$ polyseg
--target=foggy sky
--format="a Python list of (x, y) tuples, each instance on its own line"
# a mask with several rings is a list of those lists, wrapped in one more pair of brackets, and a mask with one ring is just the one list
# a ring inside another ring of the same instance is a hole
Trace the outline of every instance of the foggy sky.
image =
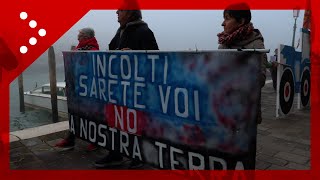
[[(159, 46), (160, 50), (187, 50), (191, 49), (206, 50), (216, 50), (218, 46), (218, 41), (217, 34), (223, 30), (221, 24), (223, 20), (223, 10), (142, 10), (143, 19), (154, 33)], [(58, 40), (54, 45), (58, 59), (61, 58), (61, 50), (69, 50), (72, 45), (77, 45), (77, 38), (78, 30), (85, 27), (90, 27), (94, 29), (96, 33), (96, 37), (100, 46), (100, 50), (108, 50), (108, 45), (119, 26), (117, 19), (117, 15), (115, 10), (94, 10), (89, 12)], [(280, 44), (291, 45), (292, 41), (294, 20), (292, 10), (252, 10), (252, 22), (255, 28), (259, 29), (264, 37), (266, 49), (270, 49), (268, 56), (272, 55), (275, 48)], [(298, 42), (300, 35), (300, 29), (302, 26), (304, 11), (300, 11), (300, 15), (297, 21), (297, 25), (295, 42)]]

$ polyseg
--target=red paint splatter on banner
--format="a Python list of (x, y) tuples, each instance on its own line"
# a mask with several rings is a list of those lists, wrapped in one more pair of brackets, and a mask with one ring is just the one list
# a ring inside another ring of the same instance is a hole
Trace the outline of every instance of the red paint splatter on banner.
[(181, 143), (187, 144), (191, 146), (197, 146), (201, 147), (201, 146), (205, 145), (206, 141), (206, 138), (204, 132), (201, 131), (201, 127), (200, 129), (199, 126), (195, 125), (191, 125), (185, 124), (183, 126), (183, 130), (184, 134), (181, 136), (179, 136), (179, 141), (180, 139)]
[(115, 127), (123, 131), (137, 135), (142, 135), (144, 127), (146, 126), (147, 116), (145, 112), (139, 111), (132, 109), (127, 108), (129, 107), (115, 105), (113, 104), (109, 104), (105, 106), (105, 115), (106, 121), (109, 127)]

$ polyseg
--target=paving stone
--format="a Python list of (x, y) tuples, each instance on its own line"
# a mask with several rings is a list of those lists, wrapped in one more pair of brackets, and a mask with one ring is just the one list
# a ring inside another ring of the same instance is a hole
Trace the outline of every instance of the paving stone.
[(39, 139), (43, 140), (41, 141), (46, 141), (47, 142), (52, 140), (59, 139), (60, 138), (60, 134), (58, 133), (52, 133), (54, 134), (43, 135), (45, 136), (40, 136)]
[(38, 144), (40, 145), (33, 146), (29, 148), (36, 156), (43, 153), (44, 152), (52, 152), (55, 150), (47, 144)]
[(277, 151), (281, 151), (290, 152), (294, 149), (296, 143), (285, 140), (284, 140), (280, 138), (276, 138), (269, 135), (270, 136), (263, 137), (260, 139), (258, 139), (258, 144), (265, 148), (268, 148), (273, 149)]
[(68, 135), (69, 130), (66, 130), (58, 132), (57, 131), (56, 135), (63, 139)]
[(9, 146), (11, 146), (8, 148), (12, 149), (24, 146), (20, 141), (14, 141), (16, 142), (11, 142)]
[(294, 154), (286, 152), (281, 152), (277, 153), (274, 157), (280, 158), (288, 161), (293, 162), (300, 164), (305, 164), (309, 159), (308, 157), (302, 156), (301, 156)]
[(307, 165), (309, 168), (311, 165), (310, 158), (305, 165)]
[(268, 148), (270, 147), (265, 147), (263, 148), (259, 149), (261, 150), (257, 150), (257, 154), (261, 154), (271, 156), (273, 156), (279, 152), (278, 150), (272, 149), (272, 147)]
[(306, 157), (310, 157), (310, 151), (309, 150), (305, 151), (307, 150), (303, 150), (296, 148), (292, 150), (291, 153), (298, 155), (305, 156)]
[(269, 143), (267, 144), (263, 143), (263, 140), (260, 145), (264, 148), (271, 148), (276, 151), (291, 152), (294, 148), (295, 147), (286, 146), (285, 144), (273, 143)]
[(39, 160), (36, 156), (35, 157), (33, 153), (17, 153), (15, 154), (10, 156), (10, 163), (12, 163), (17, 167), (23, 166), (23, 164), (28, 163), (39, 161)]
[(266, 169), (269, 170), (291, 170), (286, 166), (281, 166), (275, 165), (271, 165), (271, 166)]
[(263, 118), (262, 123), (258, 125), (258, 127), (262, 127), (268, 129), (266, 130), (270, 130), (272, 128), (272, 124), (266, 123), (265, 124), (266, 118), (265, 119), (263, 115)]
[(258, 144), (260, 145), (264, 145), (265, 146), (276, 141), (276, 138), (275, 137), (267, 136), (258, 136), (257, 141)]
[(259, 151), (263, 148), (261, 145), (257, 145), (256, 151), (258, 152)]
[(15, 149), (10, 149), (10, 153), (9, 151), (10, 155), (18, 154), (17, 153), (21, 154), (26, 153), (31, 153), (31, 151), (25, 146), (21, 146), (23, 147), (13, 148)]
[(96, 161), (103, 158), (104, 157), (105, 157), (107, 151), (104, 149), (100, 148), (96, 150), (91, 152), (86, 152), (85, 156), (89, 159), (93, 161)]
[(14, 169), (18, 169), (17, 168), (19, 169), (24, 170), (42, 170), (47, 169), (47, 168), (43, 162), (39, 160), (34, 160), (36, 161), (30, 162), (22, 163), (18, 165), (19, 166)]
[(48, 163), (54, 161), (59, 158), (60, 158), (59, 153), (55, 151), (43, 151), (45, 152), (40, 152), (36, 154), (36, 157), (46, 163)]
[(304, 139), (297, 137), (287, 136), (278, 132), (276, 133), (271, 134), (271, 136), (276, 138), (283, 139), (287, 141), (296, 142), (301, 144), (310, 145), (310, 138), (308, 139)]
[(258, 130), (265, 131), (267, 131), (269, 128), (262, 125), (258, 125)]
[(286, 121), (285, 122), (283, 118), (282, 120), (278, 120), (279, 122), (273, 124), (271, 129), (268, 130), (268, 131), (273, 133), (281, 131), (279, 132), (281, 132), (285, 131), (288, 126), (292, 124), (292, 122)]
[(76, 166), (80, 163), (76, 164), (73, 162), (69, 160), (71, 159), (61, 158), (56, 158), (56, 159), (47, 163), (46, 167), (49, 169), (55, 170), (68, 169), (75, 169), (75, 165)]
[(290, 162), (290, 163), (285, 166), (289, 168), (289, 169), (300, 170), (310, 170), (310, 166), (306, 165), (297, 164), (297, 163)]
[(36, 137), (36, 138), (27, 139), (25, 140), (21, 140), (21, 143), (28, 147), (33, 146), (40, 144), (41, 144), (45, 143), (40, 139)]
[(65, 154), (65, 157), (71, 160), (78, 159), (87, 159), (87, 154), (89, 154), (84, 151), (71, 151), (73, 152), (69, 151), (71, 152)]
[(257, 133), (260, 135), (264, 135), (265, 136), (271, 134), (270, 132), (263, 130), (259, 130), (259, 128)]
[(275, 157), (273, 157), (266, 155), (260, 154), (257, 156), (257, 160), (261, 160), (268, 163), (275, 165), (284, 166), (289, 163), (287, 162), (289, 161)]
[(296, 143), (295, 148), (299, 149), (304, 150), (310, 151), (310, 145), (303, 144), (299, 143)]
[(271, 166), (273, 164), (266, 162), (265, 162), (261, 160), (259, 161), (257, 161), (256, 164), (256, 169), (259, 170), (264, 170)]

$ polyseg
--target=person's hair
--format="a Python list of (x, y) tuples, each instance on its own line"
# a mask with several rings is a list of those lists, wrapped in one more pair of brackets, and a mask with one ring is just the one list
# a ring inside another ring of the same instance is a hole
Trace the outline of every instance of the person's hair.
[(237, 4), (234, 4), (229, 6), (224, 10), (223, 15), (225, 16), (227, 14), (232, 17), (236, 19), (237, 22), (241, 22), (243, 18), (244, 20), (244, 24), (246, 24), (250, 22), (251, 20), (251, 13), (249, 5), (245, 3), (241, 3)]
[(130, 14), (130, 19), (129, 20), (130, 22), (138, 20), (141, 20), (142, 19), (142, 15), (141, 10), (127, 10)]
[(88, 27), (89, 28), (83, 28), (78, 31), (84, 33), (87, 37), (91, 38), (95, 36), (95, 33), (93, 29)]

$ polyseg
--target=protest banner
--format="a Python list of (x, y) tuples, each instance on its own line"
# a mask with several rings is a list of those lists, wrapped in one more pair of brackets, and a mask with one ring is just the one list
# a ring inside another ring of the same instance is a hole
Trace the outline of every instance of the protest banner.
[(80, 138), (110, 150), (115, 150), (130, 158), (149, 163), (158, 168), (165, 169), (254, 169), (255, 148), (256, 132), (256, 119), (257, 103), (260, 91), (257, 78), (259, 74), (260, 54), (254, 51), (250, 52), (241, 52), (229, 50), (231, 51), (175, 52), (151, 51), (109, 51), (63, 52), (66, 80), (70, 131)]

